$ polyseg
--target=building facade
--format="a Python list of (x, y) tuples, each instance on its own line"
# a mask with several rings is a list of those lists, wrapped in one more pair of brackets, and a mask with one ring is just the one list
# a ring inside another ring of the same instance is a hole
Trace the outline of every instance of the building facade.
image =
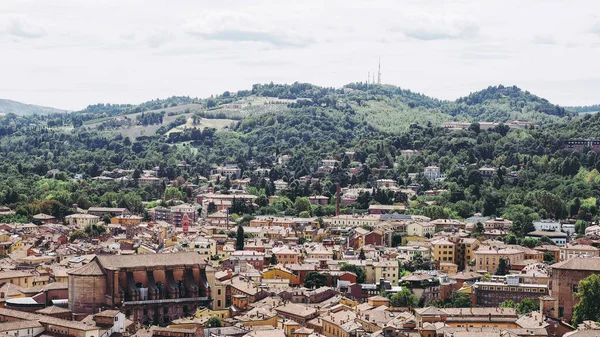
[(69, 309), (73, 311), (75, 316), (92, 314), (104, 309), (119, 309), (131, 320), (145, 324), (167, 325), (173, 320), (190, 315), (200, 306), (208, 305), (210, 298), (210, 290), (205, 271), (206, 261), (194, 252), (171, 254), (131, 255), (98, 255), (88, 264), (69, 272)]

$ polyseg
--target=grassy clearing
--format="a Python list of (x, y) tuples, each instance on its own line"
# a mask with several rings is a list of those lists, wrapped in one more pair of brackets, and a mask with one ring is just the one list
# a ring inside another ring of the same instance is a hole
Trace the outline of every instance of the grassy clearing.
[(205, 128), (214, 128), (218, 130), (222, 130), (226, 127), (229, 127), (237, 122), (236, 120), (228, 119), (217, 119), (201, 118), (198, 124), (194, 125), (193, 122), (193, 118), (189, 117), (187, 120), (186, 124), (176, 127), (168, 131), (167, 135), (173, 132), (181, 132), (187, 128), (196, 128), (201, 130)]

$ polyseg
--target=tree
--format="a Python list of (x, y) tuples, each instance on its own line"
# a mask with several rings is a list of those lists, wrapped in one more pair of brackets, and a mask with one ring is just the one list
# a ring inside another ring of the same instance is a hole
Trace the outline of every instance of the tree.
[(304, 285), (307, 288), (319, 288), (325, 286), (328, 278), (327, 275), (312, 271), (308, 273), (307, 274)]
[(576, 326), (586, 320), (599, 321), (600, 319), (600, 274), (595, 274), (587, 277), (580, 281), (575, 296), (579, 301), (574, 307), (573, 316), (573, 324)]
[(80, 230), (77, 230), (73, 232), (69, 238), (69, 242), (73, 242), (78, 239), (84, 239), (88, 237), (88, 236), (84, 231)]
[(539, 303), (529, 299), (524, 299), (516, 306), (516, 310), (518, 314), (522, 315), (527, 314), (531, 312), (539, 310)]
[(350, 272), (354, 273), (357, 277), (357, 283), (364, 283), (366, 280), (366, 273), (364, 269), (362, 267), (346, 263), (343, 263), (339, 270), (343, 271)]
[(516, 308), (516, 303), (514, 301), (510, 300), (504, 300), (500, 305), (501, 308)]
[(472, 302), (470, 296), (467, 294), (455, 291), (454, 293), (453, 291), (448, 301), (449, 303), (445, 306), (447, 307), (462, 308), (472, 307)]
[(236, 250), (240, 251), (244, 250), (244, 237), (245, 239), (244, 230), (243, 228), (240, 224), (237, 229), (236, 244)]
[(96, 237), (102, 235), (106, 233), (106, 229), (103, 225), (95, 224), (90, 224), (92, 225), (87, 225), (84, 229), (84, 231), (87, 235), (89, 237)]
[(359, 260), (365, 260), (366, 258), (363, 248), (362, 250), (362, 247), (359, 253), (359, 257), (358, 255)]
[(296, 198), (294, 205), (294, 209), (295, 208), (297, 213), (308, 212), (309, 216), (312, 209), (310, 201), (307, 197), (299, 197), (301, 198)]
[(206, 323), (206, 328), (209, 328), (222, 327), (222, 323), (220, 319), (216, 316), (213, 316), (209, 318)]
[(457, 213), (460, 217), (465, 218), (470, 217), (473, 213), (473, 208), (472, 204), (468, 202), (463, 200), (459, 200), (454, 204), (453, 208)]
[(293, 206), (293, 204), (291, 200), (287, 197), (278, 197), (280, 198), (275, 199), (272, 204), (278, 211), (284, 211)]
[(393, 307), (407, 307), (411, 308), (417, 306), (419, 301), (418, 297), (411, 292), (407, 287), (403, 287), (401, 291), (391, 296), (390, 301), (390, 305)]
[(474, 232), (477, 235), (481, 235), (483, 234), (485, 229), (483, 223), (479, 222), (478, 221), (475, 227)]
[(215, 213), (217, 210), (218, 209), (215, 203), (211, 201), (208, 205), (207, 208), (207, 213), (210, 214)]
[(271, 265), (277, 265), (278, 263), (278, 261), (275, 254), (272, 254), (270, 258), (269, 263)]
[(577, 220), (575, 223), (575, 231), (578, 235), (583, 236), (585, 235), (585, 230), (588, 226), (588, 222), (584, 220)]
[(551, 264), (555, 262), (554, 260), (555, 254), (549, 251), (545, 251), (543, 257), (544, 262)]
[(163, 199), (164, 201), (175, 200), (179, 200), (183, 199), (183, 193), (176, 187), (167, 187), (164, 194)]
[(498, 275), (503, 276), (508, 274), (509, 272), (509, 267), (508, 260), (504, 258), (500, 258), (499, 262), (495, 275)]

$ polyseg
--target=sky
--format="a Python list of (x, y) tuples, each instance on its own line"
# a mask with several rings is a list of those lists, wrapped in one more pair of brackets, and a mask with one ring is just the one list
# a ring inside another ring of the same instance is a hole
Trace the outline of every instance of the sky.
[(340, 87), (347, 83), (365, 81), (368, 72), (375, 72), (380, 57), (383, 82), (443, 99), (455, 99), (491, 85), (515, 85), (563, 106), (600, 104), (600, 1), (514, 0), (418, 0), (367, 1), (307, 0), (298, 1), (226, 0), (212, 1), (188, 0), (1, 0), (0, 5), (0, 98), (65, 109), (76, 110), (95, 103), (136, 103), (177, 95), (200, 97), (251, 88), (254, 83), (280, 83), (307, 82), (321, 86)]

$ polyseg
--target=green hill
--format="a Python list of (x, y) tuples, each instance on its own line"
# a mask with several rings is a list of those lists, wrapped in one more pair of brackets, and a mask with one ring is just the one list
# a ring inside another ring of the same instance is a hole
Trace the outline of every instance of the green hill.
[(5, 115), (11, 113), (17, 115), (52, 114), (57, 113), (62, 113), (69, 112), (68, 110), (56, 109), (56, 108), (27, 104), (15, 101), (4, 99), (0, 99), (0, 115)]
[(491, 86), (483, 90), (469, 94), (468, 96), (460, 98), (453, 102), (446, 103), (442, 108), (443, 112), (455, 117), (475, 121), (504, 122), (519, 119), (540, 122), (556, 119), (569, 116), (569, 112), (563, 107), (552, 104), (547, 100), (534, 95), (515, 86), (507, 87), (501, 85), (497, 86)]

